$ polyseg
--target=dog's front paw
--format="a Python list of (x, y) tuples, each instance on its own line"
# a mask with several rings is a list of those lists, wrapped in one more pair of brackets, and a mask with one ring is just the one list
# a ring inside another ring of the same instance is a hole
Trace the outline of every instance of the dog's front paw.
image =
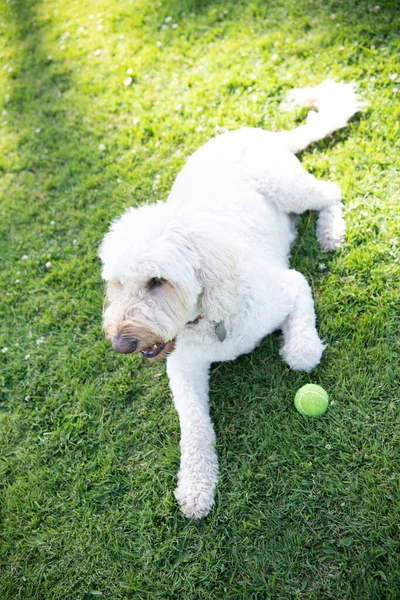
[(309, 372), (318, 365), (321, 359), (325, 346), (321, 341), (316, 331), (306, 331), (292, 332), (286, 339), (280, 353), (282, 357), (293, 370)]
[(190, 519), (197, 520), (207, 515), (210, 511), (214, 503), (214, 494), (215, 484), (208, 487), (203, 484), (199, 485), (192, 481), (182, 479), (179, 483), (175, 491), (175, 496), (179, 504), (184, 515)]

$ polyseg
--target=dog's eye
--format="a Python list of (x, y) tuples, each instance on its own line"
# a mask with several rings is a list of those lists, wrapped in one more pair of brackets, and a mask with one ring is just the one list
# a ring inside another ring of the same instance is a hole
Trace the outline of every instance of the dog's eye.
[(147, 286), (149, 290), (153, 290), (155, 288), (159, 287), (163, 285), (164, 281), (162, 278), (155, 278), (157, 277), (150, 279), (147, 285)]

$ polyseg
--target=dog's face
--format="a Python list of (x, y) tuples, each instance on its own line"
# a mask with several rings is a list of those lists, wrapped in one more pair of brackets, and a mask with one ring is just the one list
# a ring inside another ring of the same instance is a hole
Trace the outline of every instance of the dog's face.
[(191, 304), (196, 300), (181, 287), (163, 277), (144, 277), (137, 277), (113, 279), (107, 283), (106, 298), (106, 305), (103, 317), (103, 324), (106, 335), (112, 343), (114, 350), (122, 353), (141, 352), (145, 357), (150, 359), (163, 356), (173, 350), (176, 336), (185, 326), (189, 318)]
[(151, 359), (165, 355), (173, 350), (176, 336), (183, 330), (187, 322), (198, 315), (198, 300), (202, 289), (198, 274), (198, 257), (191, 247), (189, 241), (180, 232), (180, 227), (168, 218), (165, 204), (159, 203), (137, 209), (131, 209), (112, 225), (102, 244), (100, 255), (103, 262), (102, 274), (107, 283), (103, 325), (107, 337), (117, 352), (125, 353), (140, 352), (147, 358)]

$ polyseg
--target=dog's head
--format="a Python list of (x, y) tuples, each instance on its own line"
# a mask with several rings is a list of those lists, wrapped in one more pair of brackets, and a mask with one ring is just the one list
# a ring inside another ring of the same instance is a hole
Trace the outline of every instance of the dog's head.
[(218, 322), (232, 303), (232, 293), (233, 273), (232, 258), (218, 239), (213, 245), (207, 225), (205, 234), (186, 226), (170, 213), (169, 207), (161, 201), (156, 204), (130, 209), (119, 219), (112, 224), (102, 243), (99, 255), (103, 263), (102, 274), (107, 283), (103, 322), (105, 333), (117, 352), (128, 353), (139, 351), (147, 358), (161, 357), (173, 350), (176, 338), (189, 322), (200, 315)]

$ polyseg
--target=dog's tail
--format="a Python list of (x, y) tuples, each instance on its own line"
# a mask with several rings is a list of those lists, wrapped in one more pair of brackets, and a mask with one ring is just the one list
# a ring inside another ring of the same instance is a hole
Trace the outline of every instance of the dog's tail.
[(328, 79), (315, 87), (298, 88), (292, 90), (283, 106), (284, 110), (291, 109), (297, 106), (308, 107), (316, 109), (309, 112), (307, 116), (306, 123), (290, 131), (278, 132), (280, 137), (292, 152), (296, 153), (304, 149), (312, 143), (322, 139), (339, 129), (345, 127), (352, 116), (363, 108), (364, 104), (357, 96), (354, 84), (339, 83)]

